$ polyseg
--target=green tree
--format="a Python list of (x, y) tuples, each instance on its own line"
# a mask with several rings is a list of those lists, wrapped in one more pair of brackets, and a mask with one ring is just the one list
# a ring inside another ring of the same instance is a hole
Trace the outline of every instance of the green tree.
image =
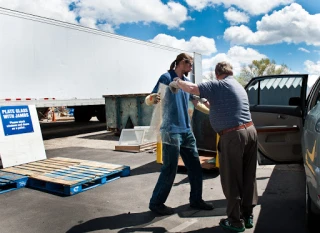
[(286, 64), (278, 65), (276, 64), (274, 60), (270, 61), (267, 57), (266, 59), (257, 60), (253, 60), (252, 63), (247, 66), (243, 66), (240, 74), (237, 78), (237, 79), (243, 86), (247, 84), (253, 77), (268, 75), (288, 74), (290, 71)]

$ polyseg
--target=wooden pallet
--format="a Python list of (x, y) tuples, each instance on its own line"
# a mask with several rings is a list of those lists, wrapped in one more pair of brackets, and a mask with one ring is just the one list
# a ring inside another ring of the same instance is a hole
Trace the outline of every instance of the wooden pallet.
[(8, 172), (0, 171), (0, 194), (15, 190), (25, 187), (27, 183), (28, 177), (26, 176), (16, 174)]
[(127, 166), (83, 160), (58, 157), (54, 158), (48, 159), (7, 168), (4, 170), (29, 176), (27, 186), (49, 192), (68, 196), (76, 194), (101, 185), (122, 177), (130, 175), (130, 167)]
[(112, 181), (118, 179), (126, 173), (126, 171), (120, 170), (109, 170), (105, 168), (100, 168), (89, 166), (79, 165), (69, 167), (66, 169), (61, 169), (48, 173), (29, 178), (28, 182), (28, 186), (34, 188), (50, 192), (68, 196), (76, 194), (85, 191)]
[[(200, 163), (202, 168), (207, 170), (216, 169), (218, 168), (212, 163), (208, 163), (208, 161), (209, 161), (213, 158), (215, 157), (202, 156), (199, 156)], [(184, 167), (185, 166), (183, 161), (181, 157), (179, 157), (178, 164), (178, 166)]]
[(116, 151), (135, 152), (134, 153), (142, 152), (150, 150), (154, 150), (156, 147), (156, 142), (151, 142), (153, 143), (149, 143), (137, 145), (116, 145), (115, 148)]

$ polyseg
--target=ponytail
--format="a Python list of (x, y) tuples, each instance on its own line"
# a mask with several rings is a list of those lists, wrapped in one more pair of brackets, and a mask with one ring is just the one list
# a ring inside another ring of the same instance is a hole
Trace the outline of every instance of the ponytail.
[(170, 70), (174, 70), (174, 69), (176, 65), (176, 60), (175, 60), (171, 63), (169, 71)]

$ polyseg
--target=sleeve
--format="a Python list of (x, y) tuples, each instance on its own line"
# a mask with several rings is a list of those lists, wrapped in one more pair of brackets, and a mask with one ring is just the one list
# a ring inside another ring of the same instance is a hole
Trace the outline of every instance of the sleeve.
[(218, 85), (219, 85), (218, 81), (208, 81), (210, 82), (206, 82), (198, 84), (198, 86), (200, 94), (200, 98), (210, 99), (210, 97), (214, 96), (217, 92)]
[(159, 88), (159, 84), (161, 83), (167, 85), (169, 85), (170, 81), (169, 77), (165, 76), (167, 75), (162, 75), (159, 79), (152, 92), (153, 93), (157, 93)]

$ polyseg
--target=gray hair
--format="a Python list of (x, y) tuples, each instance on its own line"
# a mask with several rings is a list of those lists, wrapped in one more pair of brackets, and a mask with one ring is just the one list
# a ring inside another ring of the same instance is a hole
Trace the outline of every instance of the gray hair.
[(222, 75), (224, 74), (229, 75), (233, 75), (233, 70), (232, 70), (233, 68), (231, 64), (227, 62), (223, 61), (225, 62), (220, 62), (216, 65), (215, 70), (216, 75)]

